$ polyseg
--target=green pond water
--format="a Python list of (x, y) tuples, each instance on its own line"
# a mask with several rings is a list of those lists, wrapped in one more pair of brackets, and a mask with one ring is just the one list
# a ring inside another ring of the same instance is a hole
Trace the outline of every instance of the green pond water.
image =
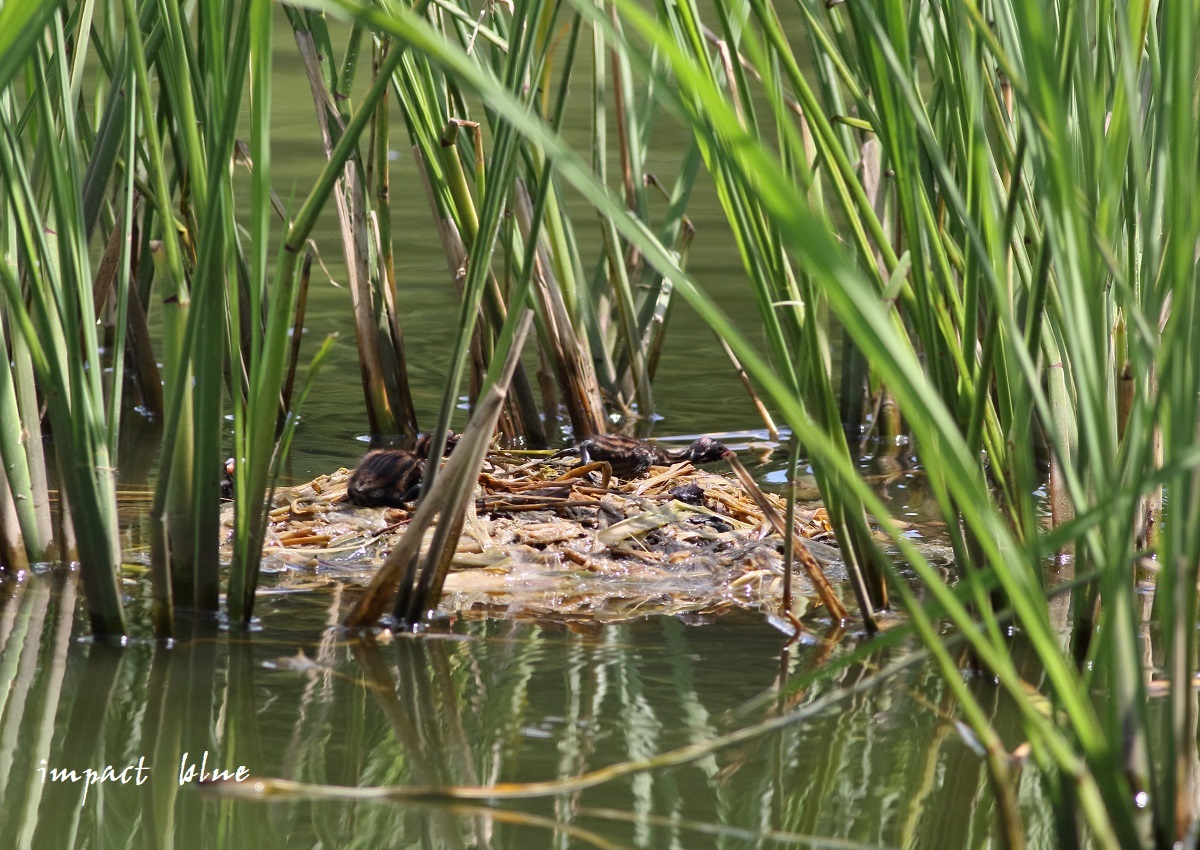
[[(259, 600), (263, 629), (247, 636), (199, 629), (167, 648), (137, 640), (123, 650), (93, 645), (60, 573), (8, 586), (0, 606), (3, 719), (0, 737), (0, 832), (9, 847), (426, 847), (430, 848), (982, 847), (992, 844), (993, 809), (983, 765), (952, 722), (953, 706), (936, 674), (903, 642), (806, 687), (786, 684), (841, 658), (857, 644), (855, 636), (819, 635), (785, 652), (781, 636), (753, 614), (731, 613), (699, 626), (666, 616), (601, 628), (495, 620), (460, 621), (423, 638), (402, 637), (379, 643), (347, 642), (331, 625), (346, 606), (341, 593), (269, 595)], [(517, 800), (430, 802), (314, 800), (259, 802), (214, 797), (187, 780), (205, 770), (273, 777), (340, 786), (471, 786), (566, 780), (626, 762), (666, 755), (673, 763), (587, 788)], [(1052, 847), (1035, 776), (1027, 774), (1021, 785), (1035, 846)]]
[[(987, 847), (995, 843), (993, 807), (983, 763), (955, 722), (955, 706), (911, 639), (848, 663), (862, 636), (825, 630), (819, 619), (794, 647), (760, 615), (737, 611), (713, 618), (652, 617), (615, 626), (459, 618), (422, 637), (351, 643), (334, 627), (353, 599), (352, 587), (263, 594), (250, 635), (188, 625), (170, 648), (137, 638), (122, 650), (90, 643), (72, 578), (59, 568), (0, 584), (0, 847), (497, 848)], [(401, 321), (409, 348), (418, 415), (429, 425), (439, 399), (457, 302), (409, 151), (397, 151), (392, 189)], [(365, 421), (347, 292), (314, 272), (305, 351), (333, 331), (342, 338), (302, 416), (289, 473), (298, 482), (352, 463), (364, 450)], [(732, 431), (735, 446), (763, 439), (762, 426), (709, 331), (682, 304), (676, 309), (656, 385), (658, 436)], [(541, 786), (538, 797), (455, 801), (250, 800), (215, 796), (189, 780), (216, 770), (267, 778), (341, 786), (491, 786), (501, 783), (554, 783), (659, 755), (671, 762), (570, 790)], [(273, 173), (281, 197), (306, 193), (322, 161), (306, 85), (286, 32), (280, 31)], [(737, 257), (711, 188), (702, 184), (688, 213), (698, 229), (688, 267), (741, 327), (757, 327)], [(928, 520), (919, 474), (903, 457), (870, 462), (898, 515)], [(156, 450), (155, 424), (131, 422), (121, 452), (121, 485), (144, 491)], [(1036, 774), (1026, 772), (1020, 786), (1032, 847), (1054, 846)], [(669, 180), (685, 139), (681, 132), (664, 125), (650, 168)], [(973, 681), (1011, 747), (1022, 740), (990, 681)], [(332, 276), (340, 276), (340, 247), (330, 218), (316, 238)], [(131, 561), (143, 551), (144, 517), (132, 510), (125, 542)], [(767, 485), (783, 482), (779, 453), (757, 470)], [(594, 217), (585, 212), (576, 222), (586, 245)], [(811, 683), (805, 675), (832, 665), (834, 672)]]

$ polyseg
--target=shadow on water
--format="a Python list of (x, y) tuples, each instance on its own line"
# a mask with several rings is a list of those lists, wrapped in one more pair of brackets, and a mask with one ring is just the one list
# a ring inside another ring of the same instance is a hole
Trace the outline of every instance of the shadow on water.
[[(785, 649), (782, 638), (750, 614), (734, 613), (700, 627), (662, 616), (608, 627), (574, 627), (507, 620), (460, 620), (444, 634), (352, 642), (332, 626), (350, 602), (344, 589), (263, 598), (264, 631), (235, 636), (200, 624), (172, 647), (137, 642), (122, 650), (90, 643), (76, 612), (75, 575), (57, 570), (4, 584), (0, 610), (0, 834), (10, 847), (407, 847), (454, 848), (601, 847), (972, 847), (989, 845), (994, 817), (984, 769), (953, 721), (954, 708), (937, 674), (906, 641), (844, 664), (857, 640), (834, 633)], [(214, 796), (197, 785), (202, 773), (249, 777), (238, 791), (268, 777), (346, 788), (385, 786), (439, 788), (551, 782), (733, 736), (725, 746), (695, 749), (673, 766), (624, 775), (585, 789), (520, 799), (414, 802), (302, 799), (270, 802)], [(1022, 779), (1031, 836), (1040, 829), (1037, 778)], [(800, 687), (809, 671), (843, 660), (834, 674)], [(739, 730), (771, 726), (773, 731), (739, 736)]]

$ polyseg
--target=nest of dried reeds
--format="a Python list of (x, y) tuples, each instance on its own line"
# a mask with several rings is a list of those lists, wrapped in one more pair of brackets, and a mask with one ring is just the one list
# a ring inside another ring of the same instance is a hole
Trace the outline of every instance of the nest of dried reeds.
[[(628, 481), (571, 468), (570, 462), (499, 452), (489, 455), (461, 536), (442, 600), (443, 609), (464, 615), (615, 622), (652, 614), (714, 614), (737, 605), (777, 614), (784, 586), (783, 539), (739, 481), (683, 463), (653, 468), (649, 476)], [(314, 570), (365, 584), (408, 525), (409, 513), (402, 509), (356, 507), (345, 500), (350, 471), (341, 469), (305, 484), (279, 490), (275, 496), (263, 553), (263, 570), (290, 573), (295, 580)], [(796, 511), (796, 534), (834, 582), (844, 576), (823, 507)], [(793, 578), (796, 614), (816, 599), (809, 581), (799, 572)], [(232, 508), (223, 515), (226, 540), (231, 536)], [(782, 514), (783, 500), (767, 493), (766, 497)]]

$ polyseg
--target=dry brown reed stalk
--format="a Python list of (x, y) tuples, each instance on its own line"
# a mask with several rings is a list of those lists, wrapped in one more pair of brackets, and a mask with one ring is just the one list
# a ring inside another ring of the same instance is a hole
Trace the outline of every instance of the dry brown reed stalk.
[(291, 409), (291, 403), (301, 347), (312, 263), (314, 258), (314, 253), (311, 248), (306, 250), (299, 280), (294, 322), (292, 328), (289, 357), (281, 397), (281, 409), (280, 428), (285, 418)]
[[(579, 438), (601, 433), (607, 428), (607, 422), (594, 365), (571, 320), (559, 284), (554, 277), (553, 266), (543, 244), (538, 244), (534, 266), (530, 271), (533, 288), (533, 299), (538, 306), (540, 343), (555, 371), (574, 434)], [(523, 181), (515, 182), (515, 211), (522, 238), (528, 241), (532, 227), (532, 205)]]
[[(122, 221), (118, 220), (114, 223), (97, 268), (93, 285), (93, 305), (98, 319), (116, 280), (120, 267), (122, 244), (126, 236)], [(132, 212), (136, 216), (141, 196), (135, 193)]]
[[(359, 156), (355, 154), (348, 158), (334, 193), (354, 317), (358, 353), (371, 435), (396, 434), (415, 438), (417, 423), (407, 383), (400, 383), (396, 361), (403, 363), (402, 340), (391, 333), (398, 326), (393, 302), (383, 294), (388, 281), (369, 265), (372, 247), (366, 188), (363, 181), (363, 165)], [(326, 156), (331, 156), (343, 128), (335, 99), (329, 90), (322, 68), (322, 58), (311, 33), (294, 26), (295, 39), (308, 77)], [(327, 66), (333, 57), (323, 57)]]
[(779, 441), (779, 433), (773, 419), (742, 365), (728, 344), (724, 339), (719, 339), (719, 343), (732, 364), (740, 382), (746, 390), (759, 416), (765, 425), (770, 439), (774, 441)]
[(140, 234), (140, 218), (135, 217), (132, 222), (130, 238), (130, 275), (131, 283), (128, 289), (127, 320), (129, 332), (126, 339), (126, 357), (134, 376), (134, 382), (145, 410), (153, 416), (162, 417), (164, 410), (163, 386), (145, 307), (139, 287), (133, 283), (139, 278), (139, 261), (142, 256), (143, 245)]

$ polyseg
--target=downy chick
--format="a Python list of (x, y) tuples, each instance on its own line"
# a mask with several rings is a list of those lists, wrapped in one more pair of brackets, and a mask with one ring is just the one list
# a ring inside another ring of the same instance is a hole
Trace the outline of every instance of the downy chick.
[[(347, 501), (360, 506), (380, 506), (403, 507), (418, 496), (432, 439), (428, 433), (420, 436), (413, 451), (401, 449), (379, 449), (368, 452), (353, 471), (347, 489)], [(448, 436), (444, 456), (449, 456), (459, 439), (452, 431)]]
[(701, 437), (682, 450), (669, 452), (650, 442), (620, 435), (602, 434), (587, 438), (570, 449), (563, 450), (559, 455), (578, 453), (582, 464), (598, 461), (604, 461), (609, 463), (615, 475), (623, 478), (640, 477), (653, 465), (663, 466), (682, 461), (688, 461), (694, 464), (708, 463), (720, 460), (727, 449), (723, 444), (709, 437)]

